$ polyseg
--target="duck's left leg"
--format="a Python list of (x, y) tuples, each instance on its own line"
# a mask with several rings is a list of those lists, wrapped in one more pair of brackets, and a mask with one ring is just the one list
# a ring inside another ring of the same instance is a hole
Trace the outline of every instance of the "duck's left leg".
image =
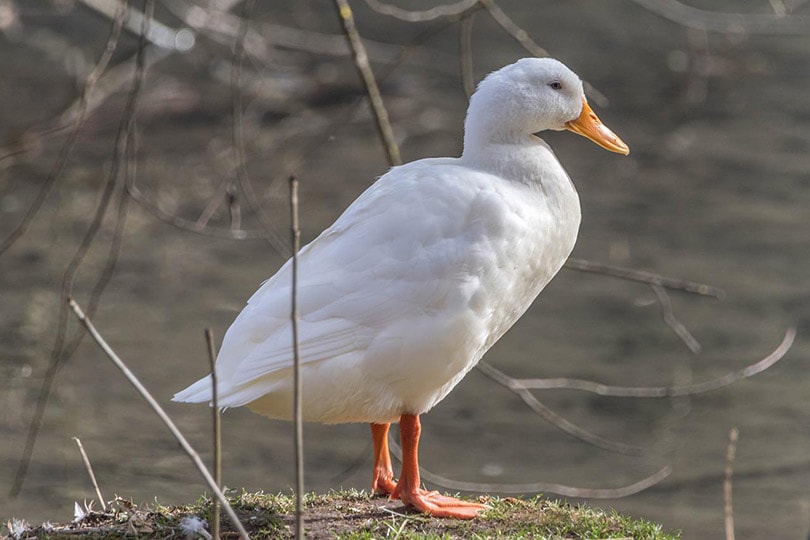
[(389, 423), (381, 424), (371, 423), (371, 427), (373, 446), (374, 459), (372, 489), (374, 493), (379, 494), (390, 495), (394, 490), (396, 485), (394, 478), (388, 443)]
[(465, 519), (472, 519), (480, 512), (488, 507), (482, 504), (464, 501), (451, 497), (442, 495), (435, 491), (428, 491), (421, 488), (418, 460), (418, 446), (421, 430), (421, 426), (418, 415), (404, 414), (400, 419), (400, 431), (402, 447), (402, 471), (399, 481), (391, 494), (392, 499), (398, 498), (404, 503), (432, 516)]

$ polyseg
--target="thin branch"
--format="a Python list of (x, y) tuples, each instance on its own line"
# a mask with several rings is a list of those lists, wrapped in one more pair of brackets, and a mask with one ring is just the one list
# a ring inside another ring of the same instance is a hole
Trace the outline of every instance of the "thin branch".
[(459, 56), (462, 82), (465, 95), (468, 101), (474, 92), (475, 88), (473, 69), (472, 44), (472, 38), (473, 20), (475, 13), (471, 11), (462, 15), (459, 27)]
[(77, 444), (86, 469), (90, 478), (103, 511), (106, 511), (107, 507), (97, 482), (92, 466), (80, 440), (77, 436), (72, 438)]
[[(423, 479), (448, 489), (471, 492), (495, 492), (509, 494), (532, 493), (553, 493), (567, 497), (608, 499), (625, 497), (642, 491), (660, 482), (669, 476), (672, 471), (671, 466), (666, 466), (655, 473), (635, 483), (617, 488), (579, 488), (553, 483), (542, 482), (505, 484), (499, 483), (484, 483), (460, 481), (450, 479), (432, 472), (420, 467), (420, 473)], [(401, 448), (393, 438), (388, 441), (392, 454), (401, 461)]]
[(212, 491), (219, 500), (233, 524), (244, 539), (249, 540), (249, 536), (222, 492), (202, 461), (199, 455), (188, 442), (167, 414), (134, 374), (129, 369), (106, 342), (83, 312), (78, 304), (70, 297), (67, 302), (81, 324), (88, 332), (105, 354), (118, 368), (141, 395), (167, 427), (197, 468)]
[(290, 191), (291, 234), (292, 252), (292, 272), (291, 305), (290, 317), (291, 321), (293, 346), (293, 369), (294, 381), (293, 396), (295, 458), (296, 470), (296, 538), (300, 540), (304, 538), (303, 502), (304, 488), (303, 420), (302, 405), (302, 384), (299, 346), (298, 323), (299, 319), (298, 310), (298, 252), (300, 248), (300, 233), (298, 202), (298, 180), (294, 177), (290, 177), (289, 181)]
[(498, 25), (499, 25), (528, 52), (536, 57), (545, 57), (550, 56), (550, 53), (533, 40), (525, 30), (518, 25), (492, 0), (479, 0), (479, 2)]
[(714, 32), (733, 32), (754, 34), (807, 35), (810, 31), (810, 17), (801, 15), (756, 14), (723, 13), (704, 10), (686, 5), (676, 0), (632, 0), (645, 8), (684, 27)]
[(106, 69), (119, 41), (126, 10), (126, 2), (120, 2), (113, 16), (113, 23), (104, 50), (96, 64), (88, 76), (85, 83), (78, 102), (76, 117), (73, 123), (72, 129), (61, 149), (58, 157), (48, 176), (22, 220), (12, 232), (5, 238), (0, 246), (0, 256), (9, 249), (27, 230), (39, 211), (63, 172), (87, 115), (89, 98), (99, 79)]
[(165, 211), (159, 207), (157, 203), (153, 201), (147, 196), (134, 184), (126, 185), (129, 196), (156, 218), (181, 230), (207, 236), (236, 240), (253, 239), (263, 239), (267, 237), (265, 231), (259, 230), (250, 230), (240, 229), (234, 230), (205, 226), (200, 226), (197, 222), (185, 219)]
[(724, 510), (725, 534), (726, 540), (735, 540), (733, 509), (732, 494), (732, 484), (733, 470), (736, 452), (736, 447), (739, 433), (736, 427), (732, 427), (729, 433), (729, 441), (727, 449), (724, 484)]
[[(502, 27), (513, 39), (528, 52), (535, 57), (545, 57), (550, 56), (550, 53), (531, 38), (526, 30), (522, 28), (516, 23), (498, 6), (494, 0), (479, 0), (479, 4), (482, 5), (496, 23)], [(586, 92), (600, 107), (606, 107), (609, 103), (608, 98), (601, 92), (586, 81), (582, 81)]]
[[(634, 387), (612, 386), (581, 379), (565, 378), (541, 379), (519, 379), (510, 377), (501, 373), (505, 385), (514, 391), (521, 390), (569, 389), (589, 392), (602, 396), (638, 398), (660, 398), (689, 396), (713, 391), (730, 385), (740, 380), (753, 376), (766, 370), (783, 358), (790, 349), (795, 339), (796, 333), (795, 328), (788, 328), (782, 341), (776, 349), (764, 358), (739, 370), (732, 372), (720, 377), (699, 383), (681, 386), (641, 387)], [(479, 368), (494, 370), (490, 365), (482, 361), (478, 363)]]
[(698, 354), (702, 351), (702, 346), (681, 321), (676, 318), (673, 311), (670, 298), (666, 291), (661, 285), (656, 283), (651, 285), (653, 291), (661, 308), (663, 321), (681, 340), (693, 354)]
[(721, 299), (725, 298), (725, 291), (707, 284), (662, 276), (651, 272), (575, 258), (569, 258), (565, 264), (565, 268), (585, 272), (601, 274), (621, 279), (661, 286), (668, 289)]
[[(194, 47), (196, 39), (193, 31), (188, 28), (172, 28), (154, 19), (148, 23), (148, 31), (144, 37), (152, 44), (163, 49), (183, 51), (187, 51)], [(81, 0), (84, 4), (109, 18), (113, 18), (113, 13), (120, 9), (122, 4), (127, 4), (121, 0)], [(144, 18), (153, 18), (147, 14), (145, 8), (143, 13), (135, 9), (127, 7), (125, 22), (126, 29), (137, 35), (144, 35), (139, 33), (144, 26)]]
[(347, 0), (334, 0), (338, 15), (353, 53), (356, 68), (364, 83), (375, 120), (380, 138), (384, 145), (387, 154), (389, 165), (393, 166), (402, 164), (401, 157), (379, 89), (370, 66), (367, 53), (355, 24), (351, 8)]
[[(201, 229), (205, 228), (213, 215), (222, 203), (229, 195), (229, 190), (233, 184), (233, 178), (231, 174), (228, 174), (223, 177), (209, 202), (195, 223), (195, 226)], [(234, 228), (232, 225), (231, 230), (238, 230), (238, 227)]]
[(426, 10), (417, 11), (404, 9), (397, 6), (386, 4), (378, 0), (365, 0), (366, 4), (373, 10), (378, 13), (396, 18), (408, 22), (422, 22), (431, 21), (443, 17), (451, 17), (460, 15), (472, 8), (478, 3), (478, 0), (460, 0), (451, 4), (437, 6)]
[(610, 440), (590, 432), (577, 426), (551, 410), (534, 397), (529, 390), (515, 384), (516, 379), (511, 378), (484, 361), (480, 361), (476, 366), (484, 375), (518, 395), (526, 405), (547, 421), (561, 430), (578, 439), (603, 449), (621, 454), (639, 456), (643, 455), (647, 452), (640, 447)]
[[(206, 328), (204, 331), (211, 375), (212, 395), (213, 466), (213, 477), (217, 486), (221, 489), (222, 485), (221, 458), (222, 441), (221, 434), (221, 411), (218, 404), (218, 379), (215, 366), (217, 353), (214, 342), (213, 333), (210, 328)], [(220, 509), (219, 500), (215, 498), (212, 505), (212, 536), (214, 540), (220, 540)]]
[(126, 103), (121, 123), (117, 135), (112, 165), (93, 219), (78, 248), (64, 273), (61, 288), (61, 297), (64, 303), (60, 304), (58, 328), (48, 368), (46, 372), (29, 429), (24, 449), (10, 493), (12, 497), (16, 497), (21, 489), (23, 484), (42, 422), (54, 381), (61, 364), (69, 358), (65, 355), (64, 345), (67, 333), (67, 313), (66, 308), (67, 298), (71, 295), (74, 278), (102, 225), (114, 192), (122, 158), (126, 153), (129, 135), (134, 125), (132, 120), (135, 115), (145, 73), (144, 59), (146, 46), (146, 35), (154, 8), (155, 0), (144, 0), (144, 17), (136, 60), (136, 72), (133, 84)]
[(231, 73), (232, 137), (233, 158), (235, 163), (237, 180), (245, 195), (251, 210), (261, 223), (265, 231), (264, 237), (266, 241), (279, 255), (284, 256), (288, 253), (287, 247), (272, 222), (266, 217), (258, 198), (254, 192), (247, 173), (244, 143), (241, 76), (245, 52), (245, 40), (248, 32), (250, 20), (255, 4), (255, 0), (247, 0), (243, 7), (243, 16), (234, 50), (234, 59)]

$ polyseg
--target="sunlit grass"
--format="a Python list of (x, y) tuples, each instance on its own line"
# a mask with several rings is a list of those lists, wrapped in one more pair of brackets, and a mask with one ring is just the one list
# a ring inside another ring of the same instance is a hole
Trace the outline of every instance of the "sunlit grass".
[[(321, 494), (307, 493), (305, 498), (307, 537), (346, 540), (397, 539), (475, 539), (498, 538), (533, 539), (605, 539), (666, 540), (681, 538), (678, 533), (664, 532), (660, 525), (583, 505), (571, 505), (561, 501), (551, 501), (538, 496), (530, 499), (487, 497), (476, 499), (491, 506), (479, 518), (471, 521), (434, 518), (411, 512), (399, 504), (363, 491), (350, 490)], [(156, 503), (138, 505), (123, 499), (114, 500), (106, 512), (90, 510), (76, 523), (2, 531), (16, 538), (60, 539), (65, 538), (160, 538), (186, 536), (188, 520), (181, 522), (184, 518), (195, 517), (207, 522), (211, 520), (212, 506), (210, 497), (202, 497), (193, 504), (182, 506), (166, 506)], [(293, 537), (295, 500), (293, 494), (270, 494), (262, 492), (229, 493), (229, 502), (253, 538), (280, 539)], [(223, 538), (235, 538), (236, 534), (227, 519), (223, 519)]]

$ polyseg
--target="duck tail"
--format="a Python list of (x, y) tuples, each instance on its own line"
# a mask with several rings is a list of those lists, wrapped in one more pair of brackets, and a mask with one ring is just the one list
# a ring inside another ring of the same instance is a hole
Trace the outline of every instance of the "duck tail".
[(210, 402), (212, 399), (212, 383), (210, 375), (209, 375), (194, 383), (185, 389), (177, 393), (173, 396), (172, 401), (178, 402), (195, 403)]

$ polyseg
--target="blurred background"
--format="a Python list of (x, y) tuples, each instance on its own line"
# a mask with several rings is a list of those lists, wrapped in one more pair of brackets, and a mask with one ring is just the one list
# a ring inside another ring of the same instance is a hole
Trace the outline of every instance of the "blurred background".
[[(564, 269), (525, 316), (484, 359), (513, 378), (575, 377), (623, 386), (666, 386), (702, 382), (741, 369), (774, 351), (790, 326), (799, 333), (786, 358), (761, 374), (706, 394), (668, 399), (608, 398), (573, 390), (536, 390), (533, 395), (550, 409), (594, 435), (644, 448), (643, 456), (624, 455), (581, 442), (543, 420), (516, 395), (475, 370), (423, 420), (422, 466), (452, 480), (502, 484), (548, 482), (584, 488), (615, 488), (632, 484), (669, 465), (673, 474), (645, 491), (621, 499), (587, 501), (659, 522), (691, 539), (723, 535), (723, 481), (729, 429), (740, 429), (734, 476), (734, 518), (739, 538), (806, 538), (810, 529), (810, 278), (810, 189), (810, 8), (804, 0), (733, 2), (721, 0), (491, 1), (454, 3), (437, 12), (429, 2), (351, 2), (404, 160), (460, 154), (466, 99), (463, 72), (477, 81), (490, 71), (530, 54), (548, 54), (563, 61), (591, 85), (590, 100), (599, 117), (631, 146), (630, 157), (611, 154), (568, 132), (546, 136), (579, 189), (584, 217), (575, 257), (706, 283), (726, 291), (723, 300), (670, 290), (671, 311), (703, 347), (696, 354), (662, 321), (662, 301), (648, 285)], [(245, 5), (237, 0), (157, 0), (146, 48), (134, 122), (128, 121), (143, 4), (122, 7), (114, 0), (0, 0), (0, 433), (0, 518), (71, 520), (74, 502), (95, 497), (73, 437), (82, 439), (104, 493), (166, 504), (189, 502), (206, 489), (188, 459), (138, 395), (87, 337), (59, 365), (25, 482), (17, 499), (8, 497), (64, 316), (69, 351), (78, 325), (62, 310), (60, 291), (67, 275), (80, 305), (98, 303), (93, 318), (98, 329), (174, 418), (206, 460), (211, 458), (210, 412), (206, 407), (170, 403), (172, 394), (208, 372), (203, 329), (210, 326), (219, 339), (252, 292), (286, 260), (289, 175), (300, 180), (303, 241), (311, 240), (389, 166), (333, 4), (327, 0), (259, 2), (244, 26)], [(290, 492), (293, 479), (292, 425), (231, 409), (224, 414), (224, 481), (230, 488)], [(367, 425), (305, 426), (307, 489), (369, 488), (371, 462)], [(108, 63), (96, 68), (108, 42), (116, 44)]]

